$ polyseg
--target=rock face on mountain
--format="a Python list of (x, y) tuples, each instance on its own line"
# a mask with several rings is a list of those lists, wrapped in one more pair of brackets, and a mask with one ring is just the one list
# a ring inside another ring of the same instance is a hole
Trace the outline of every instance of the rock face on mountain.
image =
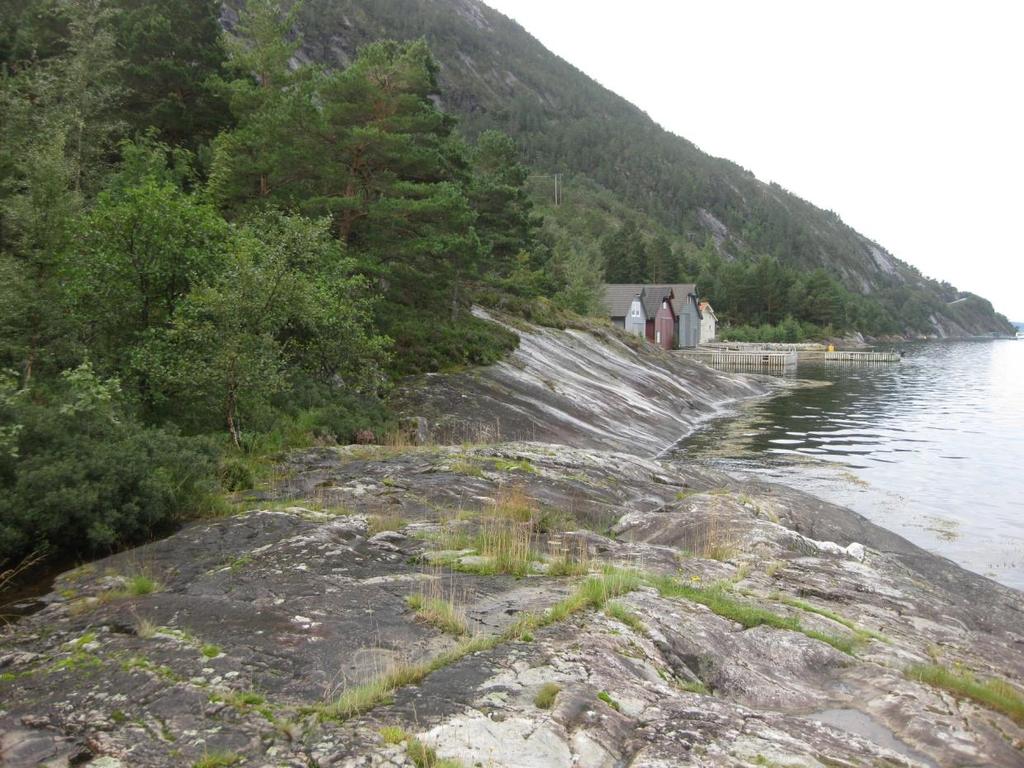
[[(22, 766), (488, 766), (1020, 766), (1024, 757), (1024, 723), (1014, 709), (995, 709), (922, 681), (928, 669), (967, 670), (983, 679), (1024, 680), (1024, 601), (1020, 594), (935, 557), (846, 510), (779, 486), (739, 481), (697, 465), (647, 458), (661, 447), (625, 432), (616, 451), (611, 430), (560, 415), (570, 401), (605, 402), (611, 368), (552, 370), (552, 398), (537, 398), (533, 373), (580, 348), (630, 360), (620, 343), (573, 332), (526, 330), (516, 366), (484, 370), (464, 401), (484, 404), (453, 413), (468, 423), (492, 408), (507, 407), (528, 424), (551, 418), (563, 443), (576, 439), (588, 449), (539, 441), (405, 447), (326, 447), (289, 456), (272, 488), (248, 496), (240, 514), (191, 525), (166, 539), (83, 566), (60, 576), (45, 608), (0, 633), (0, 764)], [(757, 389), (759, 385), (692, 369), (702, 383), (698, 401)], [(615, 407), (641, 433), (658, 415), (626, 392)], [(447, 402), (460, 376), (427, 378), (421, 402)], [(632, 362), (653, 381), (685, 370), (640, 354)], [(659, 406), (687, 408), (679, 393), (665, 396)], [(489, 399), (506, 385), (509, 404)]]
[[(555, 172), (588, 178), (672, 231), (702, 245), (711, 236), (725, 256), (769, 254), (803, 269), (822, 267), (853, 291), (883, 296), (883, 303), (896, 315), (911, 301), (918, 316), (922, 306), (933, 336), (958, 336), (1013, 332), (985, 300), (926, 277), (844, 223), (834, 212), (820, 208), (726, 160), (708, 156), (692, 143), (661, 128), (642, 111), (552, 53), (515, 22), (477, 0), (305, 0), (297, 24), (303, 42), (301, 59), (333, 66), (347, 66), (361, 46), (376, 39), (426, 39), (439, 63), (444, 108), (459, 117), (462, 129), (471, 136), (492, 127), (514, 136), (529, 164), (542, 174)], [(223, 24), (232, 29), (243, 0), (225, 0)], [(967, 313), (953, 303), (964, 299), (973, 305)]]

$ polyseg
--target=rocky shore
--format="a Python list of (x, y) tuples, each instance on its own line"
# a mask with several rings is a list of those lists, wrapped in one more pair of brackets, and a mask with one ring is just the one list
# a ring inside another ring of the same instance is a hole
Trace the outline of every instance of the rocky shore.
[[(1024, 600), (1020, 594), (933, 556), (847, 510), (783, 487), (734, 479), (684, 462), (648, 459), (731, 397), (762, 393), (765, 385), (668, 358), (655, 361), (612, 338), (595, 341), (582, 332), (534, 331), (507, 364), (454, 378), (431, 377), (418, 396), (468, 426), (501, 409), (504, 427), (537, 425), (532, 441), (508, 441), (507, 432), (462, 445), (326, 447), (289, 457), (275, 491), (251, 498), (245, 513), (192, 525), (168, 538), (76, 569), (59, 577), (45, 609), (7, 628), (0, 640), (0, 757), (4, 766), (580, 766), (1024, 766), (1024, 715), (1012, 706), (1024, 676)], [(659, 391), (670, 373), (691, 375), (695, 383), (648, 405), (610, 386), (615, 357), (632, 361)], [(577, 369), (549, 366), (582, 348)], [(601, 366), (587, 378), (586, 355), (597, 356)], [(956, 681), (1005, 694), (988, 698)], [(630, 427), (617, 437), (613, 426), (628, 417)], [(675, 401), (671, 426), (659, 423)]]

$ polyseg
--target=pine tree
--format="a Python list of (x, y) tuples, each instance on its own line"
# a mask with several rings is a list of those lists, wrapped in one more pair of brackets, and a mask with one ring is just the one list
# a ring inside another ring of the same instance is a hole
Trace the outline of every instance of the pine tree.
[(120, 76), (126, 92), (124, 107), (126, 116), (133, 130), (142, 131), (154, 126), (161, 141), (195, 150), (211, 140), (230, 118), (225, 100), (210, 88), (210, 79), (221, 74), (226, 52), (221, 44), (220, 3), (216, 0), (176, 0), (164, 3), (154, 3), (147, 0), (112, 0), (118, 12), (114, 18), (118, 57), (124, 61)]
[(475, 227), (484, 252), (485, 269), (503, 277), (509, 275), (514, 266), (514, 259), (521, 252), (530, 250), (538, 223), (531, 215), (532, 204), (525, 193), (524, 185), (529, 171), (520, 163), (515, 143), (505, 134), (494, 130), (481, 133), (472, 154), (472, 177), (469, 187), (469, 198), (476, 215)]

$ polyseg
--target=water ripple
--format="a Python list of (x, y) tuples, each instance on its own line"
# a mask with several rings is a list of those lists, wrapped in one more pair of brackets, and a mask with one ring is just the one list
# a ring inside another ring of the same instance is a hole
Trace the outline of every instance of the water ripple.
[[(829, 381), (833, 386), (794, 388), (774, 399), (756, 403), (740, 420), (717, 423), (680, 446), (688, 457), (709, 460), (728, 469), (777, 478), (854, 509), (926, 547), (1010, 585), (1024, 588), (1024, 528), (1024, 342), (954, 342), (907, 345), (901, 365), (861, 367), (800, 365), (799, 378)], [(921, 522), (930, 515), (950, 522), (956, 533), (941, 533)], [(1013, 557), (996, 558), (994, 553), (1016, 552)], [(855, 478), (843, 478), (853, 470)]]

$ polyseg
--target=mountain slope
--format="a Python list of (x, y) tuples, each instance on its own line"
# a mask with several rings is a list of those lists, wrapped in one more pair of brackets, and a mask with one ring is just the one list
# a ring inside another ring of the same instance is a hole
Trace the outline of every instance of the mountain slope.
[[(800, 268), (824, 267), (853, 291), (877, 296), (908, 330), (946, 336), (1010, 331), (1010, 325), (983, 300), (971, 298), (978, 310), (968, 314), (948, 309), (949, 304), (967, 296), (950, 285), (931, 280), (843, 222), (834, 212), (820, 209), (773, 184), (765, 184), (735, 163), (706, 155), (693, 144), (662, 129), (643, 112), (547, 50), (515, 22), (475, 0), (306, 0), (298, 21), (303, 41), (302, 55), (309, 60), (344, 67), (362, 44), (384, 37), (403, 39), (425, 37), (441, 66), (444, 108), (460, 117), (463, 129), (470, 137), (487, 128), (499, 128), (516, 138), (528, 163), (538, 171), (584, 174), (672, 231), (700, 244), (711, 235), (725, 256), (744, 257), (768, 254)], [(228, 8), (224, 20), (229, 27), (234, 13)]]

